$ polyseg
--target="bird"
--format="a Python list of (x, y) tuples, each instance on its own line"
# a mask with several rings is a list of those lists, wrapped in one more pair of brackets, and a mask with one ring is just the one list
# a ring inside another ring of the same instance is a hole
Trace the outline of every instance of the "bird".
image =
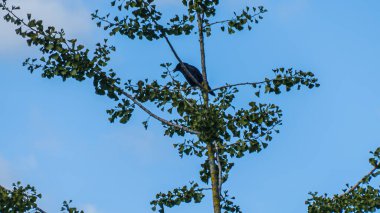
[[(187, 81), (190, 85), (191, 86), (198, 86), (199, 84), (202, 85), (203, 79), (203, 77), (201, 73), (196, 67), (191, 65), (187, 63), (183, 63), (187, 69), (189, 73), (193, 76), (196, 81), (196, 82), (190, 77), (186, 71), (182, 68), (181, 63), (178, 63), (173, 72), (180, 71), (184, 76)], [(215, 96), (215, 94), (212, 90), (211, 92), (211, 88), (208, 84), (209, 95), (210, 94), (213, 96)]]

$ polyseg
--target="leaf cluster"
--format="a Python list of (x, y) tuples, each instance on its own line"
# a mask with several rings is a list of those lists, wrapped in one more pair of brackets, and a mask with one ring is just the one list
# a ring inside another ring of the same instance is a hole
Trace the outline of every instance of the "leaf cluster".
[(235, 204), (234, 203), (235, 197), (232, 196), (232, 197), (228, 194), (228, 190), (227, 190), (223, 192), (221, 206), (224, 211), (224, 213), (242, 213), (242, 212), (239, 206)]
[(199, 184), (192, 182), (190, 182), (190, 186), (185, 186), (178, 188), (175, 189), (166, 193), (158, 193), (156, 196), (156, 200), (151, 201), (152, 209), (154, 211), (158, 210), (161, 213), (165, 212), (164, 211), (164, 206), (171, 208), (175, 206), (179, 206), (182, 203), (188, 203), (192, 202), (199, 203), (201, 202), (205, 195), (204, 196), (203, 191), (206, 189), (199, 188)]
[(269, 93), (267, 94), (273, 93), (277, 95), (280, 94), (283, 90), (287, 92), (291, 91), (291, 89), (295, 87), (298, 90), (300, 90), (302, 86), (312, 89), (315, 87), (319, 87), (320, 85), (312, 72), (307, 72), (300, 70), (295, 70), (292, 68), (287, 69), (283, 68), (279, 68), (271, 70), (277, 76), (273, 79), (268, 79), (267, 77), (264, 81), (257, 83), (250, 84), (254, 87), (252, 88), (259, 89), (254, 93), (259, 98), (261, 93)]
[(41, 77), (46, 78), (62, 77), (63, 81), (69, 78), (72, 78), (79, 81), (83, 81), (87, 78), (92, 78), (96, 93), (102, 95), (106, 95), (113, 99), (118, 100), (118, 95), (120, 95), (120, 89), (116, 86), (120, 83), (120, 79), (116, 77), (116, 73), (112, 70), (104, 71), (110, 59), (111, 52), (115, 51), (115, 47), (108, 45), (106, 40), (102, 43), (97, 43), (94, 51), (91, 56), (89, 49), (85, 49), (84, 45), (78, 44), (76, 39), (66, 39), (64, 31), (51, 26), (45, 28), (42, 21), (34, 19), (29, 13), (25, 21), (14, 14), (15, 10), (20, 9), (17, 7), (8, 8), (4, 2), (0, 7), (8, 12), (4, 17), (5, 21), (13, 23), (18, 26), (14, 32), (24, 38), (29, 46), (37, 46), (43, 56), (39, 59), (26, 59), (23, 65), (28, 67), (29, 72), (33, 72), (38, 69), (42, 71)]
[(61, 212), (74, 213), (84, 213), (84, 211), (80, 210), (76, 209), (78, 208), (72, 207), (69, 205), (73, 202), (71, 200), (69, 201), (65, 201), (64, 200), (63, 205), (61, 209)]
[(312, 196), (305, 202), (308, 206), (308, 211), (312, 213), (333, 212), (377, 212), (380, 208), (380, 188), (378, 187), (376, 188), (370, 185), (371, 180), (379, 176), (380, 172), (380, 147), (375, 150), (377, 151), (371, 152), (374, 156), (368, 160), (373, 167), (373, 169), (359, 181), (356, 185), (352, 186), (346, 184), (347, 188), (343, 190), (343, 194), (336, 194), (330, 197), (326, 194), (320, 195), (316, 192), (312, 193), (308, 193)]
[[(37, 201), (42, 198), (41, 194), (37, 193), (35, 187), (28, 185), (22, 186), (20, 182), (16, 183), (12, 184), (13, 188), (9, 190), (1, 186), (0, 187), (0, 212), (6, 213), (9, 212), (26, 212), (43, 213), (47, 213), (37, 206)], [(73, 213), (85, 213), (82, 211), (80, 211), (73, 207), (70, 207), (71, 202), (64, 201), (60, 212)]]
[(38, 210), (37, 206), (36, 201), (42, 197), (41, 194), (38, 194), (35, 188), (29, 185), (25, 186), (26, 187), (22, 186), (20, 182), (16, 182), (18, 183), (13, 184), (12, 190), (8, 190), (0, 186), (0, 212), (29, 212), (33, 210), (34, 211), (38, 213), (42, 213), (42, 212)]

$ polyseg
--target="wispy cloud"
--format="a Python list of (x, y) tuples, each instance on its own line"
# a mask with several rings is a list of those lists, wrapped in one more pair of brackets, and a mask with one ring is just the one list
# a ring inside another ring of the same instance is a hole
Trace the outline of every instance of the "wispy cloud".
[[(90, 11), (87, 10), (83, 4), (74, 4), (70, 6), (66, 3), (72, 0), (26, 0), (9, 0), (8, 5), (17, 5), (21, 6), (21, 10), (17, 12), (23, 17), (28, 13), (31, 13), (34, 18), (43, 20), (46, 25), (52, 25), (58, 28), (64, 28), (68, 35), (77, 36), (90, 31), (92, 23), (90, 17)], [(24, 50), (26, 46), (22, 38), (18, 37), (14, 32), (15, 28), (14, 26), (2, 20), (0, 23), (0, 54), (16, 54)], [(0, 13), (2, 16), (5, 13)]]
[[(26, 123), (28, 125), (28, 129), (32, 130), (36, 132), (41, 132), (40, 134), (36, 134), (34, 138), (31, 139), (32, 143), (36, 149), (45, 153), (50, 153), (48, 154), (56, 156), (60, 153), (63, 148), (63, 140), (62, 136), (47, 114), (42, 111), (38, 105), (32, 105), (29, 110), (29, 115), (28, 119)], [(43, 134), (41, 131), (43, 128)]]
[(0, 183), (4, 186), (8, 186), (10, 185), (12, 180), (12, 176), (10, 167), (10, 163), (6, 160), (0, 156)]
[(38, 168), (38, 163), (37, 159), (35, 155), (30, 154), (30, 155), (23, 156), (19, 158), (17, 162), (18, 164), (18, 168), (24, 171), (29, 172), (34, 170)]
[(90, 204), (85, 204), (83, 207), (83, 211), (87, 213), (100, 213), (95, 206), (96, 205)]
[[(112, 141), (117, 150), (124, 153), (129, 156), (132, 156), (136, 163), (143, 165), (151, 164), (157, 161), (156, 156), (157, 149), (160, 149), (160, 142), (168, 140), (160, 132), (152, 131), (155, 127), (150, 126), (148, 130), (145, 130), (142, 126), (139, 125), (135, 126), (129, 126), (127, 130), (121, 128), (104, 134), (101, 140), (104, 141)], [(170, 152), (173, 150), (164, 150), (166, 151), (160, 152), (161, 160), (167, 159), (166, 152)]]
[(286, 21), (293, 18), (298, 17), (299, 17), (299, 13), (305, 12), (308, 7), (309, 9), (310, 3), (310, 1), (308, 0), (297, 0), (295, 1), (288, 1), (278, 4), (278, 14), (281, 18), (281, 19)]
[(158, 0), (156, 1), (155, 2), (155, 3), (161, 5), (176, 4), (181, 3), (182, 4), (180, 1), (176, 0)]

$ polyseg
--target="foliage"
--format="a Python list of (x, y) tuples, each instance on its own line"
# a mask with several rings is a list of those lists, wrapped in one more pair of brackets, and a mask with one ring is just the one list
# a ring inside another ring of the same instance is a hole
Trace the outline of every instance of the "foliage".
[(64, 201), (63, 204), (62, 208), (61, 209), (62, 212), (73, 213), (84, 213), (84, 211), (80, 210), (78, 210), (78, 209), (74, 207), (70, 207), (71, 202), (72, 203), (71, 199), (70, 201), (66, 202), (68, 201)]
[(356, 184), (353, 186), (346, 184), (347, 188), (343, 190), (343, 194), (336, 194), (330, 197), (326, 194), (320, 195), (316, 192), (312, 193), (309, 193), (312, 197), (307, 200), (306, 203), (308, 207), (309, 212), (313, 213), (328, 212), (375, 212), (380, 209), (380, 188), (375, 188), (369, 184), (371, 180), (376, 177), (380, 174), (380, 146), (375, 152), (371, 152), (374, 156), (368, 160), (373, 168), (367, 175), (366, 175)]
[(224, 213), (229, 213), (227, 212), (234, 213), (242, 213), (242, 212), (239, 206), (235, 204), (234, 204), (233, 200), (235, 200), (235, 197), (230, 197), (227, 190), (226, 190), (222, 196), (221, 208), (224, 210)]
[[(13, 184), (12, 190), (9, 190), (1, 186), (0, 187), (0, 212), (4, 213), (13, 212), (26, 212), (43, 213), (47, 213), (37, 206), (37, 202), (42, 196), (41, 194), (37, 193), (36, 189), (30, 185), (22, 186), (20, 182), (18, 182)], [(64, 201), (61, 210), (62, 212), (71, 213), (84, 213), (83, 211), (79, 211), (75, 208), (70, 207), (69, 205), (71, 202)]]
[(151, 201), (152, 208), (153, 212), (157, 210), (157, 205), (159, 208), (159, 212), (162, 213), (164, 212), (164, 206), (171, 208), (171, 207), (175, 206), (179, 206), (182, 202), (189, 203), (193, 201), (193, 199), (195, 203), (200, 203), (204, 197), (204, 194), (201, 192), (206, 189), (199, 189), (199, 185), (193, 182), (190, 182), (190, 187), (184, 186), (180, 188), (177, 188), (173, 190), (166, 193), (158, 193), (156, 196), (156, 200)]
[(0, 212), (32, 212), (30, 211), (38, 212), (42, 212), (37, 209), (37, 206), (36, 201), (41, 198), (41, 194), (37, 193), (35, 188), (29, 185), (23, 187), (19, 181), (18, 183), (14, 184), (13, 185), (12, 190), (8, 190), (0, 186)]

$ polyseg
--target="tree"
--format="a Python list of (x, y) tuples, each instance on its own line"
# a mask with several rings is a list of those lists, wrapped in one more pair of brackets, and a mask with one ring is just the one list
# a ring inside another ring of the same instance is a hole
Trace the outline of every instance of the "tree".
[[(245, 29), (249, 30), (262, 19), (267, 10), (262, 6), (254, 7), (248, 6), (239, 13), (234, 13), (234, 17), (221, 20), (215, 20), (219, 0), (181, 0), (187, 12), (183, 14), (176, 14), (165, 23), (153, 0), (113, 0), (110, 5), (127, 15), (113, 17), (109, 14), (103, 15), (98, 10), (91, 16), (110, 36), (121, 35), (129, 39), (145, 39), (151, 41), (164, 39), (187, 76), (194, 78), (175, 49), (169, 38), (173, 36), (183, 36), (194, 34), (198, 36), (203, 82), (196, 88), (190, 87), (188, 83), (178, 81), (172, 71), (171, 63), (162, 63), (162, 80), (143, 80), (135, 81), (131, 79), (123, 80), (117, 76), (117, 72), (109, 68), (110, 54), (117, 49), (105, 40), (97, 44), (95, 50), (91, 51), (73, 39), (67, 39), (64, 31), (51, 26), (45, 26), (41, 20), (34, 19), (30, 13), (24, 19), (15, 13), (20, 7), (8, 5), (6, 0), (2, 0), (0, 7), (5, 12), (4, 20), (17, 25), (16, 34), (26, 39), (27, 45), (38, 47), (42, 56), (37, 58), (29, 58), (23, 63), (31, 73), (40, 71), (43, 78), (61, 77), (63, 81), (71, 78), (78, 81), (89, 79), (93, 81), (96, 94), (105, 95), (117, 104), (115, 108), (107, 110), (111, 122), (127, 123), (137, 107), (162, 124), (164, 134), (170, 137), (177, 136), (183, 137), (183, 141), (174, 145), (180, 156), (194, 156), (204, 159), (199, 173), (202, 184), (193, 181), (189, 184), (164, 193), (158, 193), (151, 203), (153, 211), (164, 212), (165, 207), (170, 208), (185, 203), (193, 202), (198, 203), (202, 201), (206, 191), (211, 190), (214, 212), (241, 212), (240, 207), (233, 203), (233, 199), (223, 187), (234, 164), (233, 158), (241, 158), (250, 153), (257, 153), (266, 148), (281, 124), (282, 110), (273, 103), (265, 104), (257, 101), (261, 95), (271, 93), (276, 94), (296, 88), (305, 87), (311, 89), (319, 86), (318, 81), (311, 72), (280, 68), (273, 69), (273, 77), (261, 81), (229, 84), (212, 89), (208, 87), (206, 63), (205, 41), (216, 30), (234, 34)], [(258, 99), (247, 101), (247, 108), (237, 109), (233, 102), (241, 86), (250, 86)], [(152, 103), (161, 111), (160, 115), (144, 105), (148, 102)], [(209, 98), (209, 92), (217, 93), (215, 98)], [(145, 129), (149, 125), (148, 120), (143, 122)], [(69, 211), (68, 202), (65, 209)], [(36, 208), (34, 203), (30, 208)]]

